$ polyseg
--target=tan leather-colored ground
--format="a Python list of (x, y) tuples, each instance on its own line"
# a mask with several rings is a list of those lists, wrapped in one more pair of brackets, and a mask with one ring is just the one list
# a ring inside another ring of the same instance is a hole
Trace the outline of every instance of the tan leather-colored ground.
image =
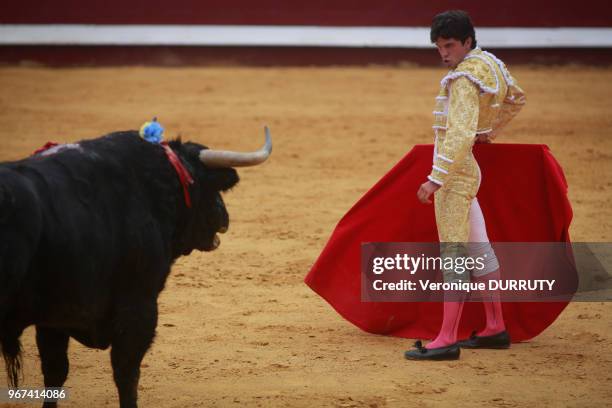
[[(215, 147), (239, 150), (257, 149), (263, 141), (263, 124), (271, 125), (275, 148), (270, 160), (260, 167), (241, 170), (241, 183), (225, 197), (232, 223), (217, 252), (195, 254), (178, 260), (159, 299), (160, 315), (156, 341), (144, 359), (139, 390), (141, 407), (221, 407), (230, 406), (293, 407), (423, 407), (606, 406), (612, 402), (612, 303), (572, 303), (552, 326), (532, 341), (514, 345), (509, 351), (464, 350), (458, 362), (408, 362), (402, 356), (413, 341), (364, 333), (341, 318), (333, 309), (302, 283), (338, 220), (360, 196), (417, 143), (431, 143), (432, 102), (445, 69), (405, 67), (352, 68), (214, 68), (154, 69), (144, 68), (58, 69), (5, 67), (0, 69), (0, 161), (23, 158), (49, 140), (65, 142), (94, 137), (116, 130), (135, 129), (156, 114), (166, 128), (166, 138), (177, 135)], [(576, 67), (510, 67), (528, 95), (528, 105), (497, 142), (546, 143), (565, 170), (574, 212), (571, 234), (574, 241), (612, 241), (612, 69)], [(115, 406), (118, 401), (111, 373), (109, 352), (88, 349), (71, 340), (69, 387), (71, 394), (64, 407)], [(42, 386), (33, 328), (23, 333), (25, 387)], [(5, 373), (0, 372), (0, 384), (5, 384)]]

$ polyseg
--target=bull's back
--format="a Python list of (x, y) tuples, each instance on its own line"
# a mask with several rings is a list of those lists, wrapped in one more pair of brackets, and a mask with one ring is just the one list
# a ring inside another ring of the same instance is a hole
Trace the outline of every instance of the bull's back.
[(42, 203), (42, 230), (39, 247), (34, 259), (36, 275), (32, 280), (33, 289), (27, 294), (36, 297), (37, 317), (43, 324), (83, 329), (87, 329), (109, 315), (110, 309), (114, 275), (121, 257), (127, 228), (122, 217), (129, 210), (129, 199), (118, 163), (111, 158), (106, 158), (94, 149), (71, 149), (46, 157), (34, 157), (25, 161), (24, 174), (34, 182)]
[(0, 165), (0, 323), (3, 323), (6, 315), (15, 304), (17, 294), (25, 284), (41, 239), (42, 225), (42, 214), (40, 200), (33, 183), (26, 177), (4, 165)]
[[(157, 280), (156, 276), (147, 276), (151, 253), (159, 253), (159, 228), (148, 204), (153, 201), (145, 198), (139, 173), (132, 170), (129, 164), (136, 156), (128, 157), (135, 146), (143, 145), (140, 140), (127, 136), (122, 140), (103, 138), (81, 143), (82, 148), (63, 151), (47, 157), (34, 157), (24, 160), (19, 171), (34, 184), (41, 206), (39, 244), (32, 258), (34, 272), (31, 277), (25, 295), (33, 299), (38, 318), (46, 324), (87, 330), (112, 315), (116, 292), (127, 283), (136, 290), (144, 289), (148, 282)], [(151, 148), (146, 143), (143, 148)]]

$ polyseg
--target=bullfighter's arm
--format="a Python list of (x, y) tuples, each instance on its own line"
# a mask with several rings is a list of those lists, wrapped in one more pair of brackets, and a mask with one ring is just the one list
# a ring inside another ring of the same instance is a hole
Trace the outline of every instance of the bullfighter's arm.
[(502, 105), (498, 119), (493, 125), (493, 131), (489, 135), (489, 139), (494, 139), (502, 130), (519, 112), (526, 103), (526, 99), (525, 92), (517, 85), (516, 79), (512, 78), (513, 84), (508, 87), (508, 91)]
[(453, 173), (456, 163), (461, 162), (470, 151), (474, 142), (479, 118), (479, 88), (466, 77), (462, 76), (452, 81), (450, 85), (449, 103), (446, 136), (443, 142), (438, 145), (433, 167), (428, 179), (439, 185), (443, 185), (446, 179)]

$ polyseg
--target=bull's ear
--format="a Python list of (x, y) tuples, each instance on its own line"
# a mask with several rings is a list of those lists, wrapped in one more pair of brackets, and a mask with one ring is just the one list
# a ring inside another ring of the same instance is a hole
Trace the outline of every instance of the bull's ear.
[(221, 168), (210, 170), (210, 182), (212, 186), (215, 190), (222, 191), (226, 191), (230, 189), (238, 183), (239, 177), (236, 170), (232, 168)]

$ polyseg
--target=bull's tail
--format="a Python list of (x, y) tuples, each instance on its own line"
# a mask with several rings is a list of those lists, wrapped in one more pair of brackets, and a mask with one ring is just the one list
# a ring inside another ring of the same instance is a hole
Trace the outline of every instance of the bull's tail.
[(12, 335), (4, 332), (0, 338), (0, 346), (6, 367), (8, 383), (9, 386), (17, 388), (22, 377), (22, 367), (21, 344), (19, 337), (19, 335)]

